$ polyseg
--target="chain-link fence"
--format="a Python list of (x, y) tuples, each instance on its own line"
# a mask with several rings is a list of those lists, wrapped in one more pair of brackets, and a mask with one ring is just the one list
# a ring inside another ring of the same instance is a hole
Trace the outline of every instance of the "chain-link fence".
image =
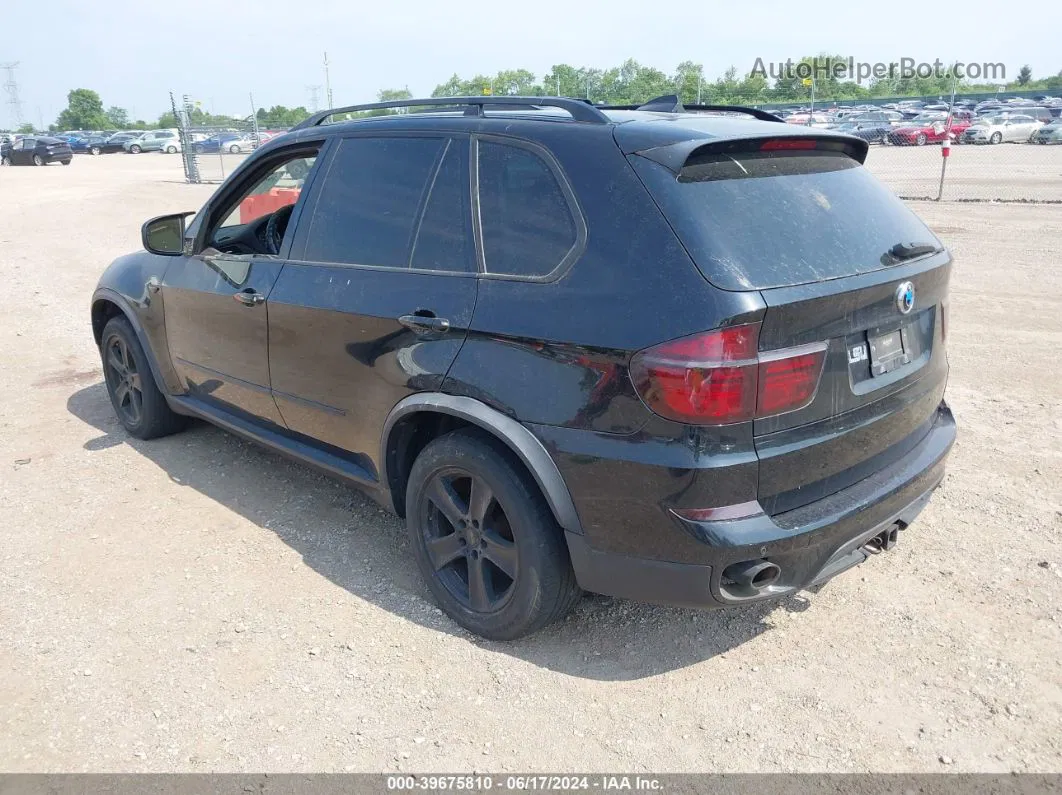
[(232, 119), (230, 123), (223, 125), (206, 125), (197, 123), (195, 109), (186, 97), (179, 106), (171, 94), (171, 101), (180, 139), (180, 152), (186, 180), (193, 183), (220, 183), (252, 152), (265, 141), (283, 130), (264, 130), (260, 128), (253, 106), (251, 115), (243, 119)]
[[(902, 198), (932, 200), (1062, 202), (1062, 98), (1025, 93), (1030, 95), (979, 94), (962, 96), (825, 101), (805, 104), (765, 102), (763, 96), (704, 97), (705, 103), (754, 107), (776, 113), (788, 123), (816, 129), (830, 129), (861, 137), (871, 145), (866, 166)], [(195, 126), (193, 107), (188, 103), (173, 105), (180, 129), (186, 180), (193, 182), (220, 182), (263, 141), (283, 130), (259, 130), (256, 114), (220, 129)], [(945, 161), (942, 144), (947, 138), (951, 151)]]

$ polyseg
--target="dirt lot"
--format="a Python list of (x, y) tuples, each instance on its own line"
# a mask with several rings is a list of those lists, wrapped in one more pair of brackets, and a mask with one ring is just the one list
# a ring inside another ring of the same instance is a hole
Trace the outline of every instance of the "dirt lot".
[(961, 426), (946, 482), (895, 551), (875, 557), (814, 594), (741, 612), (700, 613), (587, 597), (565, 623), (516, 644), (485, 643), (460, 632), (433, 607), (421, 586), (399, 522), (343, 486), (205, 425), (149, 444), (129, 440), (111, 413), (89, 327), (88, 300), (100, 272), (114, 256), (139, 247), (138, 224), (150, 215), (198, 207), (211, 189), (182, 185), (176, 159), (119, 156), (77, 159), (71, 167), (0, 169), (0, 265), (9, 307), (0, 318), (0, 737), (0, 769), (7, 771), (625, 770), (642, 771), (1062, 771), (1062, 371), (1062, 206), (914, 204), (957, 256), (948, 323), (952, 371), (948, 395)]
[[(1034, 199), (1040, 201), (1062, 202), (1062, 146), (1050, 146), (1008, 143), (997, 145), (957, 145), (952, 147), (945, 177), (944, 200), (1001, 200), (1016, 201)], [(868, 168), (900, 195), (906, 197), (936, 199), (939, 190), (942, 160), (941, 146), (883, 146), (871, 145), (867, 160)]]

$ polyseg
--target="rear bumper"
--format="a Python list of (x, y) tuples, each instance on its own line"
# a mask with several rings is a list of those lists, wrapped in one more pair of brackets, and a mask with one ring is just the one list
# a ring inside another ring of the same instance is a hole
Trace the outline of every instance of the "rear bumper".
[[(567, 533), (568, 546), (578, 581), (585, 590), (640, 601), (690, 607), (721, 607), (783, 596), (823, 582), (866, 559), (865, 542), (892, 528), (904, 528), (914, 520), (943, 478), (946, 459), (957, 433), (950, 409), (942, 401), (930, 431), (918, 445), (895, 463), (847, 488), (814, 503), (771, 517), (764, 514), (744, 519), (712, 522), (687, 522), (687, 530), (700, 538), (704, 546), (703, 563), (670, 562), (593, 549), (584, 535)], [(781, 575), (773, 585), (752, 596), (738, 595), (723, 581), (722, 572), (730, 563), (765, 558), (780, 567)]]

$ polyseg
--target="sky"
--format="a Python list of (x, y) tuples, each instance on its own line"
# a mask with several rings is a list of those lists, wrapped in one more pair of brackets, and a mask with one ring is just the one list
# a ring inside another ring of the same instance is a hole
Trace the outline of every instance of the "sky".
[[(425, 96), (455, 72), (464, 77), (526, 67), (540, 77), (556, 63), (607, 68), (632, 58), (670, 73), (684, 59), (704, 63), (706, 79), (713, 79), (733, 65), (744, 75), (759, 58), (774, 62), (820, 52), (841, 52), (867, 62), (891, 62), (907, 57), (922, 61), (1004, 62), (1009, 78), (1026, 62), (1036, 78), (1062, 70), (1062, 2), (1043, 0), (1022, 3), (1012, 22), (999, 3), (925, 0), (907, 4), (828, 1), (801, 4), (763, 0), (757, 3), (684, 0), (655, 3), (644, 0), (536, 0), (532, 3), (448, 3), (426, 0), (370, 4), (362, 0), (245, 0), (184, 0), (180, 2), (47, 0), (47, 21), (40, 21), (40, 3), (6, 2), (0, 23), (0, 63), (21, 62), (16, 73), (24, 118), (34, 124), (54, 122), (71, 88), (96, 89), (105, 105), (128, 108), (133, 118), (153, 120), (170, 107), (168, 91), (194, 96), (207, 111), (244, 116), (250, 112), (252, 92), (257, 106), (310, 106), (310, 85), (324, 85), (323, 52), (328, 52), (335, 105), (373, 101), (379, 89), (408, 87), (415, 96)], [(0, 102), (0, 129), (12, 124), (10, 105)]]

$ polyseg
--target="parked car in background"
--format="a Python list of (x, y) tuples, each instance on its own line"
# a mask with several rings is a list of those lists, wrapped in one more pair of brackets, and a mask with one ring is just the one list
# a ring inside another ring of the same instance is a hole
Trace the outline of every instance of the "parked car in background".
[(121, 150), (121, 144), (110, 144), (107, 137), (102, 136), (89, 136), (76, 139), (69, 145), (74, 153), (85, 153), (93, 155), (97, 155), (119, 151)]
[(924, 145), (928, 143), (939, 143), (949, 136), (953, 139), (957, 138), (971, 123), (970, 118), (960, 118), (953, 116), (949, 127), (947, 113), (933, 112), (921, 114), (916, 118), (892, 129), (886, 137), (888, 143), (896, 145)]
[(250, 152), (256, 148), (256, 144), (249, 136), (239, 133), (219, 133), (195, 144), (195, 152), (200, 153), (216, 153), (220, 151), (236, 154), (243, 152)]
[(864, 111), (845, 117), (844, 121), (849, 122), (854, 122), (867, 124), (872, 123), (883, 123), (891, 125), (899, 125), (903, 120), (903, 115), (897, 111), (881, 110), (875, 110), (873, 111)]
[(855, 136), (872, 143), (883, 143), (885, 138), (893, 128), (886, 122), (860, 122), (848, 121), (832, 127), (835, 131)]
[(46, 136), (27, 136), (17, 141), (9, 148), (5, 148), (2, 157), (2, 165), (28, 165), (43, 166), (55, 162), (60, 162), (64, 165), (69, 165), (73, 157), (73, 153), (68, 143), (57, 138)]
[(1062, 144), (1062, 119), (1055, 119), (1049, 124), (1043, 126), (1029, 139), (1034, 143), (1047, 145), (1054, 144)]
[(123, 146), (125, 151), (135, 154), (143, 152), (164, 150), (172, 143), (179, 140), (177, 130), (166, 129), (146, 132), (137, 138), (127, 140)]
[(1004, 142), (1027, 142), (1044, 124), (1032, 117), (1020, 114), (1012, 114), (987, 117), (978, 120), (964, 131), (961, 139), (963, 143), (992, 144), (998, 144)]

